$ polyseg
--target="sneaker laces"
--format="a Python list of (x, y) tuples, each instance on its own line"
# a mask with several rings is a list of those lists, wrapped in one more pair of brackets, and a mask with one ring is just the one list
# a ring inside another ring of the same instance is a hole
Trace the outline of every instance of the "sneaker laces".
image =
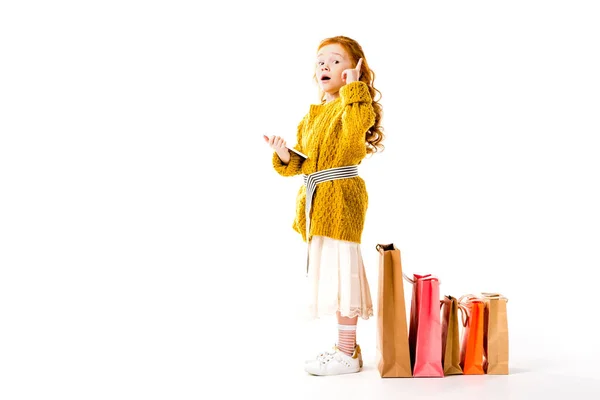
[(338, 359), (339, 361), (339, 356), (338, 352), (330, 353), (332, 352), (327, 352), (327, 353), (318, 359), (321, 364), (326, 364), (330, 362), (335, 359)]
[(325, 352), (318, 354), (316, 358), (318, 361), (322, 361), (321, 360), (333, 357), (333, 354), (334, 356), (335, 352), (329, 352), (325, 351)]

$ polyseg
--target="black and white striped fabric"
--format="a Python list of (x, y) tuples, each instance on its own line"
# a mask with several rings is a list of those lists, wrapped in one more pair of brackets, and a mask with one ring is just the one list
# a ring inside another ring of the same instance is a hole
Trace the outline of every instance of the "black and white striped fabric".
[[(306, 238), (308, 243), (310, 228), (310, 213), (312, 206), (313, 197), (317, 186), (320, 183), (333, 180), (350, 178), (358, 176), (358, 168), (357, 164), (352, 166), (348, 166), (328, 169), (326, 170), (318, 171), (309, 175), (303, 175), (306, 188), (306, 203), (305, 207), (306, 223)], [(308, 258), (307, 260), (307, 272), (308, 270)]]

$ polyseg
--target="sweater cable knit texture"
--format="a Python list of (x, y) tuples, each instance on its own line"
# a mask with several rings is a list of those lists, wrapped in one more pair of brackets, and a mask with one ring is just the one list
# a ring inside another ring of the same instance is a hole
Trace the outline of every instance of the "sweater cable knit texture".
[[(281, 176), (309, 175), (315, 172), (344, 166), (359, 165), (366, 156), (366, 145), (365, 134), (375, 123), (375, 114), (367, 85), (363, 82), (353, 82), (341, 87), (339, 97), (328, 103), (311, 105), (309, 111), (297, 126), (297, 143), (294, 148), (307, 155), (307, 160), (290, 151), (290, 160), (287, 165), (282, 163), (276, 152), (273, 153), (273, 167)], [(320, 183), (315, 192), (311, 208), (309, 237), (307, 237), (305, 212), (306, 198), (306, 188), (303, 184), (297, 193), (295, 218), (291, 227), (302, 236), (303, 241), (308, 242), (313, 235), (325, 236), (335, 239), (360, 243), (368, 204), (368, 196), (365, 183), (360, 176), (330, 181)]]

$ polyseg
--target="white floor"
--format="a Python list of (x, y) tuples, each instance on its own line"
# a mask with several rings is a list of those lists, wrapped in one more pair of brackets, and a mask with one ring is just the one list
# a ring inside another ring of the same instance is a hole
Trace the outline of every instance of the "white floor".
[(457, 376), (438, 379), (381, 379), (372, 363), (367, 363), (366, 368), (360, 374), (331, 377), (314, 377), (303, 374), (300, 368), (288, 370), (281, 369), (268, 374), (251, 374), (252, 380), (235, 378), (231, 382), (238, 392), (244, 386), (244, 392), (272, 398), (325, 399), (339, 398), (350, 399), (372, 398), (379, 399), (420, 398), (468, 399), (511, 399), (554, 398), (564, 399), (572, 396), (576, 399), (600, 399), (600, 380), (575, 376), (550, 368), (527, 368), (528, 362), (523, 362), (524, 368), (514, 368), (510, 376)]
[[(12, 282), (23, 282), (4, 292), (0, 336), (0, 399), (146, 400), (245, 399), (250, 397), (284, 399), (399, 399), (403, 398), (486, 399), (600, 399), (599, 341), (595, 327), (597, 282), (553, 272), (525, 271), (508, 282), (491, 281), (484, 275), (472, 287), (504, 291), (509, 298), (510, 376), (456, 376), (433, 379), (381, 379), (375, 367), (376, 318), (358, 322), (357, 339), (364, 353), (365, 369), (357, 374), (333, 377), (312, 377), (303, 370), (304, 360), (331, 346), (337, 338), (337, 326), (332, 316), (315, 321), (303, 320), (303, 247), (285, 237), (272, 247), (238, 240), (233, 252), (225, 235), (214, 252), (197, 252), (202, 259), (189, 261), (187, 253), (170, 252), (161, 258), (150, 252), (134, 263), (105, 263), (106, 268), (39, 269), (37, 280), (31, 280), (28, 269), (11, 268)], [(377, 299), (377, 258), (372, 246), (364, 245), (372, 298)], [(451, 279), (462, 271), (454, 267), (441, 269), (443, 293), (461, 295), (465, 291)]]
[[(452, 376), (441, 378), (381, 378), (376, 367), (374, 356), (375, 342), (362, 342), (366, 364), (361, 372), (342, 376), (322, 377), (312, 376), (303, 371), (302, 362), (310, 353), (309, 346), (319, 350), (315, 343), (302, 341), (301, 335), (292, 335), (287, 344), (284, 338), (273, 338), (269, 347), (268, 340), (251, 345), (248, 355), (253, 361), (253, 368), (246, 368), (241, 357), (230, 363), (221, 364), (222, 368), (215, 371), (206, 371), (205, 384), (216, 391), (205, 398), (225, 398), (232, 394), (240, 398), (250, 395), (262, 398), (293, 399), (364, 399), (435, 398), (468, 400), (473, 399), (535, 399), (539, 398), (576, 399), (600, 399), (600, 370), (597, 359), (587, 356), (565, 356), (552, 355), (552, 351), (544, 351), (533, 346), (531, 351), (516, 349), (511, 351), (511, 371), (509, 376)], [(230, 357), (237, 352), (233, 345), (225, 354)], [(298, 348), (290, 350), (290, 346), (299, 343)], [(271, 350), (263, 351), (268, 346)]]
[[(380, 379), (375, 369), (369, 365), (366, 370), (357, 376), (334, 377), (325, 379), (298, 376), (282, 380), (274, 387), (267, 384), (265, 393), (270, 393), (286, 398), (330, 399), (336, 397), (357, 399), (361, 398), (396, 399), (400, 396), (407, 398), (422, 398), (469, 399), (509, 399), (554, 398), (565, 398), (572, 396), (577, 399), (598, 399), (600, 395), (600, 382), (594, 379), (568, 376), (560, 373), (520, 369), (515, 369), (513, 375), (504, 377), (490, 376), (468, 376), (439, 379)], [(256, 393), (260, 395), (264, 392), (259, 388)]]
[[(360, 373), (333, 377), (318, 377), (309, 375), (303, 371), (301, 358), (299, 352), (291, 352), (284, 347), (277, 346), (268, 354), (254, 348), (249, 355), (254, 361), (252, 368), (246, 368), (242, 357), (234, 357), (235, 361), (207, 373), (203, 378), (208, 398), (228, 398), (230, 394), (242, 398), (249, 394), (263, 398), (294, 399), (369, 399), (428, 398), (461, 399), (524, 399), (547, 398), (600, 399), (600, 381), (597, 362), (593, 360), (566, 359), (562, 360), (524, 357), (514, 354), (511, 363), (511, 373), (507, 376), (455, 376), (440, 378), (380, 378), (373, 359), (366, 359), (364, 368)], [(236, 353), (232, 349), (225, 354), (231, 356)], [(209, 387), (212, 394), (208, 395)]]
[[(215, 312), (215, 318), (206, 322), (214, 328), (210, 341), (216, 345), (210, 349), (212, 364), (202, 370), (203, 386), (213, 393), (205, 398), (224, 398), (232, 394), (241, 399), (250, 394), (265, 398), (292, 399), (397, 399), (401, 398), (488, 399), (528, 399), (545, 398), (600, 399), (600, 349), (590, 316), (593, 285), (582, 281), (579, 285), (562, 284), (560, 275), (548, 274), (536, 282), (541, 288), (556, 288), (563, 296), (553, 296), (550, 289), (540, 293), (531, 289), (536, 281), (529, 278), (498, 284), (509, 293), (510, 372), (509, 376), (456, 376), (437, 378), (382, 379), (376, 368), (376, 316), (366, 321), (359, 320), (357, 339), (363, 350), (365, 365), (360, 373), (343, 376), (319, 377), (308, 375), (303, 369), (304, 360), (332, 345), (337, 337), (336, 322), (333, 316), (313, 321), (303, 320), (302, 271), (284, 267), (279, 263), (266, 261), (258, 265), (247, 265), (239, 278), (231, 279), (225, 294), (219, 296), (218, 306), (235, 314)], [(377, 313), (377, 257), (365, 246), (365, 258), (369, 265), (367, 271)], [(285, 250), (273, 250), (268, 259), (285, 259), (285, 252), (303, 251), (289, 245)], [(463, 292), (446, 278), (442, 292), (459, 295)], [(289, 263), (297, 268), (301, 263)], [(409, 301), (411, 293), (404, 292)]]

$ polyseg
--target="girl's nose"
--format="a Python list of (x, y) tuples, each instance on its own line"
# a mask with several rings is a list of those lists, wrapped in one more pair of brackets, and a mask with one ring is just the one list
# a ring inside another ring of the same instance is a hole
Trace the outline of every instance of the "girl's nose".
[(323, 71), (327, 70), (328, 72), (329, 69), (327, 65), (322, 65), (321, 68), (322, 72)]

